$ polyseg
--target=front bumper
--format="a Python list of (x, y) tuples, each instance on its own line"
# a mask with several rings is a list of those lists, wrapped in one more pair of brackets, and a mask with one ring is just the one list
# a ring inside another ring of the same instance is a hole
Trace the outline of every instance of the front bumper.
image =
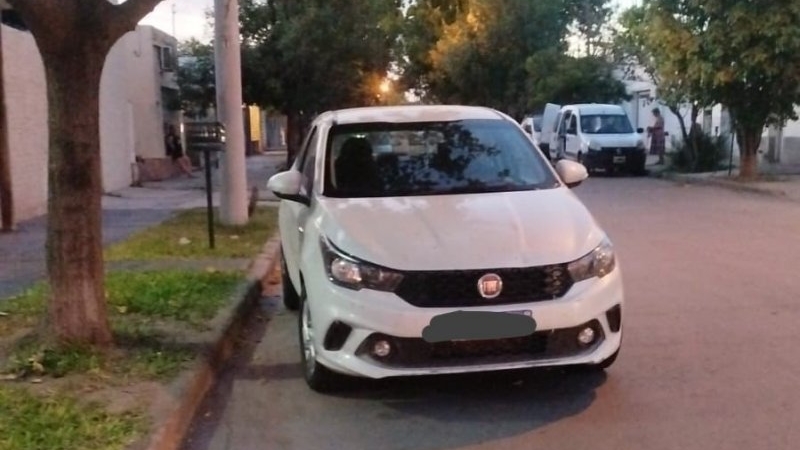
[[(624, 295), (621, 278), (621, 269), (618, 265), (613, 272), (601, 279), (594, 278), (576, 284), (560, 299), (547, 301), (462, 308), (421, 308), (413, 306), (391, 293), (366, 290), (354, 291), (336, 286), (321, 277), (306, 286), (311, 311), (318, 362), (339, 373), (372, 378), (504, 370), (520, 368), (599, 363), (614, 354), (621, 345), (621, 327)], [(529, 311), (536, 323), (535, 333), (526, 337), (475, 341), (450, 341), (431, 344), (422, 338), (424, 330), (434, 318), (457, 310), (504, 312)], [(392, 344), (391, 358), (379, 358), (370, 354), (374, 341), (383, 339)], [(576, 340), (577, 332), (588, 326), (595, 330), (596, 340), (589, 345), (579, 345)]]
[(592, 169), (600, 169), (606, 172), (611, 172), (620, 171), (630, 173), (636, 173), (644, 170), (646, 162), (646, 155), (645, 150), (634, 148), (622, 148), (618, 149), (614, 148), (605, 149), (597, 151), (592, 150), (588, 151), (585, 157), (585, 165)]

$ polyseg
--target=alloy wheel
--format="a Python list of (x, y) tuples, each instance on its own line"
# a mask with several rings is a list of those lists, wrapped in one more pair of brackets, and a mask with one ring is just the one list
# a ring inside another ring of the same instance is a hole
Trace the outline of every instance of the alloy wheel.
[(316, 352), (313, 341), (314, 334), (313, 329), (308, 301), (303, 301), (303, 306), (301, 316), (301, 342), (304, 360), (304, 364), (307, 378), (312, 378), (316, 370)]

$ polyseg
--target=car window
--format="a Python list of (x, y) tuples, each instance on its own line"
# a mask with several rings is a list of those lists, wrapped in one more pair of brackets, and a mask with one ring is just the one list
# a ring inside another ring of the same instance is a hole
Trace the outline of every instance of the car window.
[(577, 134), (577, 121), (576, 116), (572, 115), (571, 115), (569, 119), (569, 125), (567, 129), (567, 133), (572, 135)]
[(316, 158), (316, 151), (318, 143), (318, 131), (316, 127), (310, 131), (310, 134), (304, 150), (305, 157), (302, 164), (301, 170), (303, 177), (303, 194), (308, 195), (312, 192), (314, 184), (314, 177)]
[(537, 132), (541, 132), (542, 130), (542, 120), (543, 120), (541, 116), (535, 116), (533, 119), (533, 129)]
[(633, 129), (626, 114), (598, 114), (596, 115), (582, 115), (580, 122), (582, 132), (588, 134), (626, 134), (633, 133)]
[(462, 121), (395, 124), (376, 123), (372, 124), (341, 125), (331, 128), (326, 151), (325, 195), (335, 197), (370, 197), (427, 195), (513, 191), (549, 188), (558, 186), (558, 182), (530, 140), (514, 124), (499, 120), (460, 120)]

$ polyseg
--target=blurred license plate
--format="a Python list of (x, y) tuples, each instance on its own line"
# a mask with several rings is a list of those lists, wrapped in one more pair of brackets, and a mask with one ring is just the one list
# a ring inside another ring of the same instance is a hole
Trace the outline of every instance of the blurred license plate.
[(624, 156), (614, 156), (613, 159), (613, 163), (624, 163), (626, 159), (626, 157)]

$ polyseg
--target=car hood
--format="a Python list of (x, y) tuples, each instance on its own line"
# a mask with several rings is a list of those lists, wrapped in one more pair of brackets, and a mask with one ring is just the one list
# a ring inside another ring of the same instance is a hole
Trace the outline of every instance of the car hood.
[(605, 235), (585, 207), (568, 188), (487, 194), (345, 199), (322, 198), (318, 204), (321, 209), (320, 232), (339, 248), (355, 257), (390, 268), (401, 270), (457, 270), (487, 268), (524, 267), (567, 262), (577, 259), (594, 249)]
[(637, 134), (594, 134), (592, 135), (586, 135), (585, 140), (589, 146), (593, 148), (602, 147), (636, 147), (638, 144), (644, 142), (641, 136)]

